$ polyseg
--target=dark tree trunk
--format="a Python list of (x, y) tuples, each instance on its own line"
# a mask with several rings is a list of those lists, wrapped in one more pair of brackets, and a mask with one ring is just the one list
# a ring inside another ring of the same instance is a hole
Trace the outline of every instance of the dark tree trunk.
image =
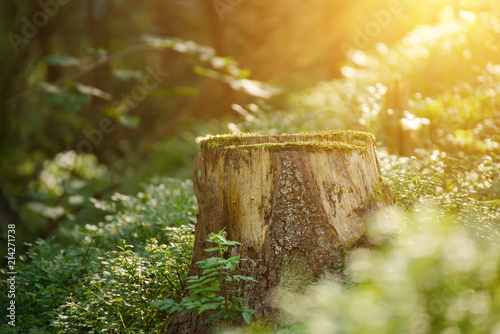
[[(370, 210), (380, 205), (373, 196), (379, 181), (379, 171), (371, 134), (351, 131), (326, 132), (294, 135), (270, 136), (244, 135), (211, 137), (201, 142), (201, 151), (196, 158), (194, 172), (194, 184), (199, 206), (199, 212), (195, 235), (194, 253), (189, 275), (201, 274), (195, 263), (208, 255), (203, 250), (211, 246), (205, 241), (211, 232), (218, 232), (223, 228), (227, 229), (227, 239), (239, 241), (242, 245), (231, 250), (231, 256), (239, 255), (250, 260), (242, 262), (237, 274), (253, 276), (259, 283), (242, 283), (232, 287), (231, 294), (248, 299), (248, 306), (259, 311), (253, 316), (261, 318), (276, 314), (273, 301), (276, 288), (299, 291), (321, 277), (339, 274), (346, 248), (361, 243), (364, 239), (363, 216)], [(194, 314), (185, 314), (172, 322), (170, 333), (199, 333), (203, 330), (196, 325), (200, 319)]]

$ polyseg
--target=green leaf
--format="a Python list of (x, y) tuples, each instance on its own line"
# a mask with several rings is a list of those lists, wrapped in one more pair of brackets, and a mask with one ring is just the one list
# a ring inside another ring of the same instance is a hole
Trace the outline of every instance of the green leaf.
[(203, 283), (194, 283), (196, 284), (192, 284), (188, 286), (188, 289), (195, 289), (203, 285), (201, 284)]
[(243, 79), (250, 77), (251, 73), (251, 70), (249, 69), (242, 69), (239, 73), (238, 78)]
[(71, 92), (69, 87), (62, 88), (58, 86), (42, 82), (40, 85), (45, 92), (45, 97), (48, 102), (52, 104), (60, 106), (69, 111), (74, 112), (80, 109), (81, 106), (89, 106), (89, 98), (86, 96), (75, 92)]
[(169, 314), (173, 314), (174, 313), (183, 310), (181, 309), (183, 308), (178, 305), (174, 305), (174, 306), (170, 308), (169, 313)]
[(216, 285), (212, 284), (211, 286), (205, 288), (206, 291), (220, 291), (220, 283), (218, 281), (214, 281), (218, 284)]
[(107, 100), (111, 100), (112, 96), (112, 95), (101, 90), (95, 87), (84, 85), (79, 83), (75, 83), (75, 87), (77, 91), (84, 95), (92, 95)]
[(242, 315), (242, 316), (244, 320), (247, 324), (250, 324), (251, 318), (251, 314), (247, 312), (243, 312)]
[(202, 273), (204, 275), (206, 275), (210, 273), (214, 273), (214, 272), (216, 273), (218, 269), (216, 268), (211, 268), (213, 267), (205, 269), (204, 270)]
[(229, 269), (230, 271), (234, 271), (236, 267), (236, 264), (229, 262), (224, 266), (225, 269)]
[(198, 314), (200, 314), (207, 310), (213, 310), (217, 309), (220, 305), (219, 303), (209, 303), (201, 305), (200, 310), (199, 308)]
[(211, 282), (217, 279), (217, 277), (209, 277), (202, 281), (202, 284), (206, 284)]
[(165, 299), (167, 300), (159, 301), (154, 301), (149, 303), (150, 306), (156, 307), (160, 306), (160, 310), (170, 309), (175, 306), (177, 306), (177, 304), (174, 300), (170, 299)]
[(113, 69), (113, 75), (123, 81), (128, 81), (134, 79), (138, 81), (142, 80), (143, 76), (142, 72), (137, 70), (119, 69)]
[(249, 281), (258, 282), (255, 278), (248, 276), (237, 275), (233, 275), (233, 278), (237, 281), (243, 280), (245, 281)]
[(214, 292), (210, 292), (206, 294), (206, 297), (210, 299), (212, 299), (216, 297), (216, 294)]
[(130, 128), (137, 128), (138, 125), (140, 121), (140, 117), (138, 116), (125, 115), (121, 115), (118, 119), (119, 122), (123, 125)]
[(65, 54), (58, 54), (56, 55), (49, 55), (45, 57), (44, 58), (44, 62), (49, 65), (58, 65), (64, 67), (76, 66), (80, 66), (81, 62), (80, 59), (69, 56), (71, 55)]

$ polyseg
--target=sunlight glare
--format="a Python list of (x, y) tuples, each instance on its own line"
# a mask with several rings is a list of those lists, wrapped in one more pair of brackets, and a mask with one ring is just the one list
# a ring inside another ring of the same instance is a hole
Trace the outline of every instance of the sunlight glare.
[(470, 11), (462, 10), (460, 10), (459, 15), (460, 19), (461, 19), (464, 21), (472, 23), (476, 21), (476, 14)]

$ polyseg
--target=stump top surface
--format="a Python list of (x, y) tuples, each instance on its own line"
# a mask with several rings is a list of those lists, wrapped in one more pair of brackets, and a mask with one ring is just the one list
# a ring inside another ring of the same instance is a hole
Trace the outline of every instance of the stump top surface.
[(206, 145), (210, 148), (223, 148), (227, 149), (246, 148), (275, 147), (304, 147), (330, 150), (361, 151), (365, 151), (375, 142), (375, 137), (371, 133), (349, 130), (331, 130), (329, 131), (305, 132), (294, 134), (270, 135), (265, 135), (253, 133), (229, 134), (211, 136), (204, 138), (199, 142), (202, 147)]

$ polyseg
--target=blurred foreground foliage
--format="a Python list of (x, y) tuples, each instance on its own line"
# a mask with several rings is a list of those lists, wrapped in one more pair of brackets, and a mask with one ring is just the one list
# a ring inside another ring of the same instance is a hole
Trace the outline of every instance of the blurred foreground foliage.
[[(280, 305), (293, 322), (301, 324), (299, 333), (496, 333), (500, 328), (498, 316), (500, 312), (500, 249), (497, 242), (475, 242), (465, 228), (451, 217), (425, 206), (417, 206), (410, 212), (391, 208), (380, 212), (369, 227), (369, 235), (379, 248), (375, 251), (361, 249), (351, 253), (348, 274), (354, 285), (348, 289), (333, 281), (325, 281), (310, 289), (305, 297), (288, 293), (283, 297)], [(489, 230), (498, 233), (498, 226)]]

